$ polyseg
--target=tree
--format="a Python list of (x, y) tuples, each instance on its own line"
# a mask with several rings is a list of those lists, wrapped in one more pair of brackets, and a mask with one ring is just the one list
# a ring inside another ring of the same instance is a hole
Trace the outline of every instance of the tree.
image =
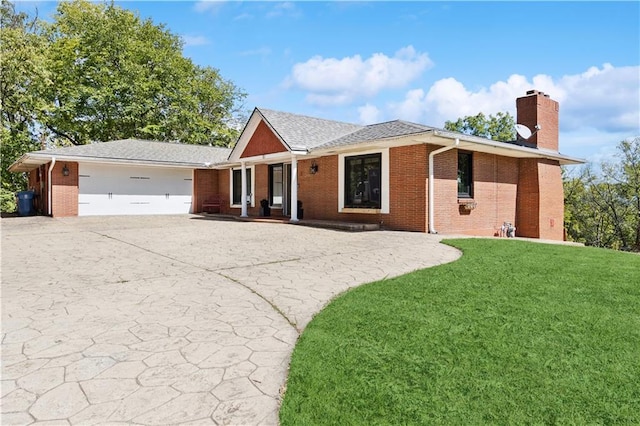
[(245, 95), (231, 81), (223, 79), (215, 68), (197, 66), (182, 55), (182, 40), (161, 25), (157, 25), (113, 4), (96, 4), (83, 0), (59, 3), (53, 23), (48, 25), (49, 67), (53, 83), (48, 95), (49, 107), (43, 119), (44, 125), (56, 136), (76, 146), (91, 141), (105, 141), (129, 137), (200, 144), (229, 145), (237, 135), (237, 131), (228, 125)]
[(603, 182), (608, 197), (602, 197), (607, 200), (610, 212), (615, 221), (616, 232), (623, 244), (623, 248), (629, 248), (635, 251), (640, 251), (640, 136), (636, 138), (622, 141), (618, 144), (617, 163), (603, 163), (602, 170), (604, 175)]
[(618, 146), (617, 161), (603, 163), (598, 171), (591, 167), (583, 168), (576, 177), (564, 171), (565, 209), (565, 223), (569, 239), (594, 246), (628, 250), (640, 251), (640, 136), (633, 139), (622, 141)]
[(497, 112), (496, 116), (490, 115), (487, 118), (482, 112), (474, 116), (466, 116), (454, 122), (450, 121), (445, 121), (445, 129), (451, 131), (482, 137), (498, 141), (506, 142), (515, 140), (515, 119), (508, 113)]
[(26, 177), (22, 174), (11, 173), (7, 170), (8, 166), (24, 153), (36, 149), (39, 145), (39, 135), (38, 115), (45, 107), (43, 96), (49, 83), (45, 62), (46, 45), (38, 21), (23, 13), (16, 13), (14, 5), (8, 1), (2, 0), (0, 4), (0, 136), (0, 151), (2, 160), (1, 175), (2, 182), (1, 203), (2, 212), (15, 210), (15, 191), (26, 188)]
[(79, 145), (95, 141), (137, 138), (186, 143), (228, 146), (235, 141), (239, 132), (237, 121), (245, 94), (232, 82), (223, 78), (216, 68), (198, 66), (182, 54), (183, 41), (161, 25), (157, 25), (111, 3), (96, 4), (85, 0), (60, 2), (52, 22), (46, 23), (24, 13), (16, 13), (13, 3), (8, 0), (1, 0), (0, 65), (2, 184), (2, 211), (12, 210), (15, 192), (26, 187), (26, 176), (8, 172), (7, 167), (21, 155), (45, 145)]

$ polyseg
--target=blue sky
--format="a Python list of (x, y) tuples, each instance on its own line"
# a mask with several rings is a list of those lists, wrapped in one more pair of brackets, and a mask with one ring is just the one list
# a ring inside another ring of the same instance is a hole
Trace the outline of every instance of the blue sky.
[[(179, 1), (128, 1), (116, 3), (164, 26), (184, 39), (184, 54), (198, 64), (214, 67), (248, 94), (244, 107), (250, 111), (256, 106), (363, 124), (396, 119), (404, 119), (438, 127), (461, 116), (507, 111), (515, 116), (515, 98), (534, 88), (545, 92), (560, 103), (560, 150), (565, 154), (596, 161), (610, 157), (621, 139), (640, 135), (640, 2), (425, 2), (371, 2)], [(20, 2), (22, 10), (38, 7), (41, 17), (47, 18), (55, 8), (56, 2)]]

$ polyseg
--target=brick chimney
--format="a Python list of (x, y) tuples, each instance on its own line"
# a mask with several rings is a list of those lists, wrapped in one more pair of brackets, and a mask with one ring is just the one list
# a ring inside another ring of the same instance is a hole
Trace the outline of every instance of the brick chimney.
[(538, 148), (558, 151), (559, 113), (559, 104), (550, 98), (549, 95), (537, 90), (529, 90), (524, 97), (520, 97), (516, 101), (517, 116), (516, 119), (517, 123), (527, 126), (534, 133), (537, 124), (541, 129), (536, 133), (527, 141)]
[[(516, 203), (516, 221), (517, 235), (524, 237), (562, 240), (564, 233), (564, 204), (563, 189), (560, 164), (557, 160), (525, 158), (519, 160), (519, 173)], [(540, 130), (536, 134), (529, 138), (527, 142), (540, 149), (558, 151), (559, 117), (559, 104), (544, 93), (536, 90), (529, 90), (525, 96), (516, 99), (517, 113), (517, 123), (525, 125), (534, 133), (536, 124), (540, 126)]]

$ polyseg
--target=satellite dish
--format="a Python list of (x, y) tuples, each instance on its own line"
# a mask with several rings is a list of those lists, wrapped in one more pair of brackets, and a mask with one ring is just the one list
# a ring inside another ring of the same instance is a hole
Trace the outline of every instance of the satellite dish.
[(532, 136), (532, 132), (531, 131), (527, 126), (520, 124), (515, 124), (515, 129), (517, 133), (522, 139), (526, 140)]

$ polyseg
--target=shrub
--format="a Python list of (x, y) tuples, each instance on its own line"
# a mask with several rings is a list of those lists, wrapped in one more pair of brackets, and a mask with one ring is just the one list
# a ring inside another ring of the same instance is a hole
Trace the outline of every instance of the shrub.
[(14, 213), (17, 208), (16, 198), (16, 194), (9, 190), (4, 188), (0, 189), (0, 211), (3, 213)]

